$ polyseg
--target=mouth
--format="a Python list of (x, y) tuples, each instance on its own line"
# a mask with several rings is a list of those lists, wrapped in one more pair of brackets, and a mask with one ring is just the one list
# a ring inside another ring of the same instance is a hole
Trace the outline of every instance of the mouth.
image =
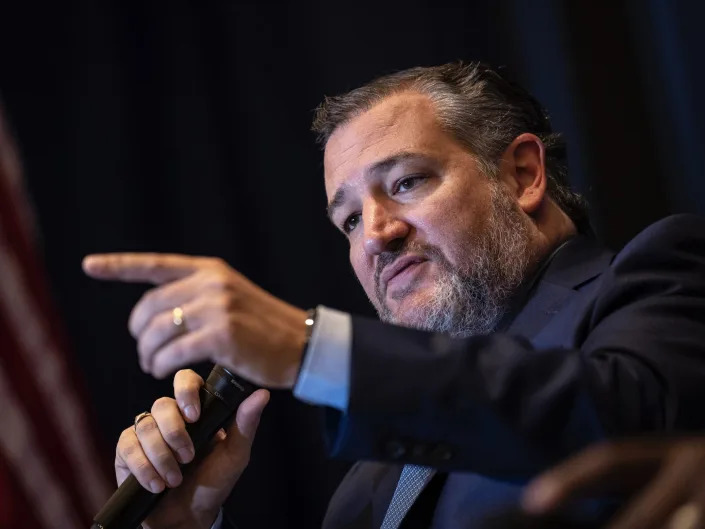
[(381, 282), (384, 287), (384, 291), (386, 292), (392, 282), (398, 282), (395, 280), (400, 280), (409, 275), (413, 274), (414, 270), (421, 264), (427, 261), (427, 258), (420, 256), (404, 256), (406, 257), (399, 258), (390, 265), (386, 267), (381, 276)]

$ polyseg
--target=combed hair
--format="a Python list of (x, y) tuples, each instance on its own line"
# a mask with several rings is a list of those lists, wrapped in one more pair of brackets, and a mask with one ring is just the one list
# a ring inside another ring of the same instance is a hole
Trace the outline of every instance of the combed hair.
[(431, 67), (416, 67), (378, 78), (365, 85), (342, 95), (325, 98), (316, 110), (312, 128), (323, 148), (336, 129), (367, 110), (388, 96), (405, 91), (416, 92), (426, 95), (434, 103), (441, 126), (469, 149), (488, 176), (496, 177), (501, 156), (509, 144), (519, 135), (526, 132), (534, 133), (544, 143), (548, 193), (583, 233), (591, 233), (586, 202), (581, 195), (572, 191), (568, 184), (566, 148), (562, 134), (553, 132), (548, 114), (535, 98), (524, 89), (485, 64), (477, 62), (470, 63), (457, 62)]

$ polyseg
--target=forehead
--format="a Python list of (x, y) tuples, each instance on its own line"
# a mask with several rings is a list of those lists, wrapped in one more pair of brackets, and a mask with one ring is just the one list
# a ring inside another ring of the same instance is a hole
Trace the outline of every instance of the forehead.
[(430, 155), (438, 154), (448, 147), (448, 143), (456, 143), (440, 128), (432, 101), (423, 94), (406, 92), (389, 96), (336, 130), (327, 141), (324, 156), (324, 166), (326, 191), (329, 198), (342, 183), (360, 173), (368, 166), (375, 162), (404, 151), (424, 153)]

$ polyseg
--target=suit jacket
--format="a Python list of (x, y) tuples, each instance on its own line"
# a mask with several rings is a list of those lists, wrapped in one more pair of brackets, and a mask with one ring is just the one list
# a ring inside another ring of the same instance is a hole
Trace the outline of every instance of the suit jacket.
[(425, 490), (404, 522), (405, 527), (463, 528), (478, 527), (478, 521), (490, 512), (515, 503), (526, 479), (588, 444), (607, 437), (640, 433), (702, 430), (705, 424), (701, 403), (705, 401), (705, 219), (682, 214), (657, 222), (632, 240), (616, 256), (586, 237), (576, 237), (559, 251), (523, 299), (506, 331), (464, 340), (385, 324), (369, 319), (353, 317), (350, 400), (347, 414), (328, 410), (326, 433), (332, 456), (361, 461), (352, 468), (330, 502), (323, 529), (379, 529), (404, 463), (435, 466), (441, 472), (430, 498)]

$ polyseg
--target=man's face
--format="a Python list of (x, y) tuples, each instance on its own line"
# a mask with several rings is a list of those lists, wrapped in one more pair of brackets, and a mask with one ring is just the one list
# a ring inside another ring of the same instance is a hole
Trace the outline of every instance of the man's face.
[(504, 187), (482, 173), (475, 158), (456, 140), (439, 126), (432, 103), (426, 96), (414, 93), (403, 93), (389, 97), (334, 131), (326, 146), (324, 160), (326, 188), (332, 222), (349, 238), (351, 264), (366, 293), (383, 319), (404, 325), (464, 335), (490, 331), (500, 315), (509, 290), (516, 288), (526, 268), (527, 249), (526, 222)]

